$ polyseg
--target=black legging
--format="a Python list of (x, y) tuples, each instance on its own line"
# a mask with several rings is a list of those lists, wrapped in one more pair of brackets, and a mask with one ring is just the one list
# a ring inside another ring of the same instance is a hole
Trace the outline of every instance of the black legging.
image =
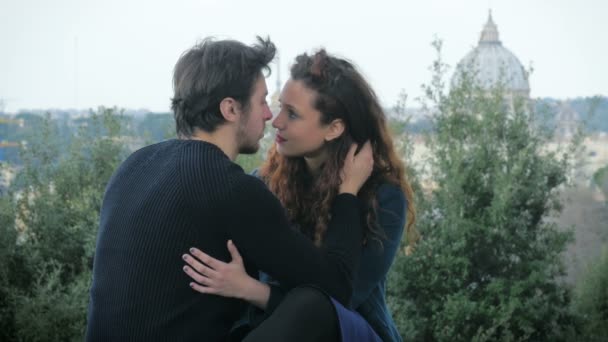
[(272, 341), (305, 341), (309, 342), (316, 341), (339, 341), (339, 326), (334, 307), (330, 299), (319, 290), (313, 287), (303, 286), (290, 291), (273, 313), (261, 324), (247, 335), (243, 342)]

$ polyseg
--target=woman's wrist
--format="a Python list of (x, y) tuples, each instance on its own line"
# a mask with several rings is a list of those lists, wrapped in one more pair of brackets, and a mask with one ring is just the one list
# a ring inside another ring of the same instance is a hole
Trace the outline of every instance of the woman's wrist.
[(265, 309), (268, 303), (270, 295), (270, 289), (269, 285), (259, 281), (253, 278), (248, 278), (248, 281), (242, 294), (242, 299), (248, 302), (261, 309)]
[(339, 194), (345, 194), (343, 193), (351, 194), (355, 196), (357, 196), (358, 190), (360, 190), (356, 187), (352, 186), (348, 184), (341, 184), (339, 188)]

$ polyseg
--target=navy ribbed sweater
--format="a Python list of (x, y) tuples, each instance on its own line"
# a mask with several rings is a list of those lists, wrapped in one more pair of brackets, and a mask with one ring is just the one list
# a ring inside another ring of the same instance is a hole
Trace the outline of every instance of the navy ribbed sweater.
[(184, 264), (180, 256), (191, 247), (196, 247), (221, 260), (230, 261), (226, 245), (227, 239), (232, 239), (243, 257), (249, 275), (257, 276), (257, 270), (263, 270), (289, 287), (307, 283), (317, 284), (338, 300), (347, 303), (351, 297), (353, 272), (359, 260), (362, 226), (358, 200), (354, 195), (338, 195), (332, 207), (332, 217), (324, 248), (318, 249), (304, 236), (288, 228), (289, 222), (280, 203), (261, 181), (247, 174), (215, 145), (195, 140), (171, 140), (142, 148), (131, 155), (117, 170), (108, 184), (102, 206), (95, 256), (87, 328), (87, 341), (223, 341), (232, 325), (244, 311), (246, 303), (236, 299), (197, 293), (189, 287), (190, 278), (181, 270)]

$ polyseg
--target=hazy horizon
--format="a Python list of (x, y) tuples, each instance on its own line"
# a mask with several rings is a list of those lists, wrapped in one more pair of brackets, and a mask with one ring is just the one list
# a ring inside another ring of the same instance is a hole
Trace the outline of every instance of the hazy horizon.
[[(429, 66), (436, 56), (430, 44), (435, 36), (444, 41), (443, 60), (453, 68), (475, 45), (491, 8), (503, 45), (515, 54), (525, 67), (532, 65), (534, 71), (530, 79), (532, 97), (572, 98), (608, 94), (608, 47), (601, 35), (608, 30), (608, 24), (602, 16), (608, 13), (608, 3), (599, 0), (535, 2), (474, 0), (463, 2), (435, 1), (377, 1), (369, 5), (357, 5), (344, 1), (307, 1), (304, 6), (275, 1), (204, 1), (184, 0), (172, 2), (150, 1), (93, 1), (59, 0), (55, 2), (26, 0), (18, 2), (1, 2), (0, 7), (0, 39), (4, 53), (0, 54), (0, 96), (5, 112), (16, 112), (21, 109), (69, 108), (95, 108), (101, 106), (169, 112), (172, 70), (181, 53), (206, 36), (226, 37), (252, 43), (257, 35), (270, 36), (279, 49), (281, 57), (280, 73), (284, 82), (288, 74), (288, 66), (297, 54), (320, 47), (351, 60), (363, 71), (385, 106), (392, 106), (403, 89), (409, 94), (409, 106), (414, 105), (413, 99), (421, 95), (420, 85), (430, 80)], [(273, 73), (267, 81), (270, 93), (275, 90), (277, 67), (273, 65)]]

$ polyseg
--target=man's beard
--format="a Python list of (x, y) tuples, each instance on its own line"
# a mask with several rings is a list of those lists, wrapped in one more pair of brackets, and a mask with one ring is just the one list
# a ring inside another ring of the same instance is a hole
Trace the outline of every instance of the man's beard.
[(256, 144), (256, 146), (246, 145), (248, 146), (241, 146), (239, 149), (239, 154), (254, 154), (258, 152), (259, 148), (259, 144)]
[(246, 130), (247, 122), (241, 122), (237, 135), (237, 139), (238, 153), (241, 154), (256, 154), (260, 147), (259, 140), (258, 138), (256, 141), (247, 141), (248, 136)]
[(249, 142), (242, 141), (239, 137), (238, 152), (240, 154), (256, 154), (260, 147), (259, 141), (254, 142), (248, 141)]

